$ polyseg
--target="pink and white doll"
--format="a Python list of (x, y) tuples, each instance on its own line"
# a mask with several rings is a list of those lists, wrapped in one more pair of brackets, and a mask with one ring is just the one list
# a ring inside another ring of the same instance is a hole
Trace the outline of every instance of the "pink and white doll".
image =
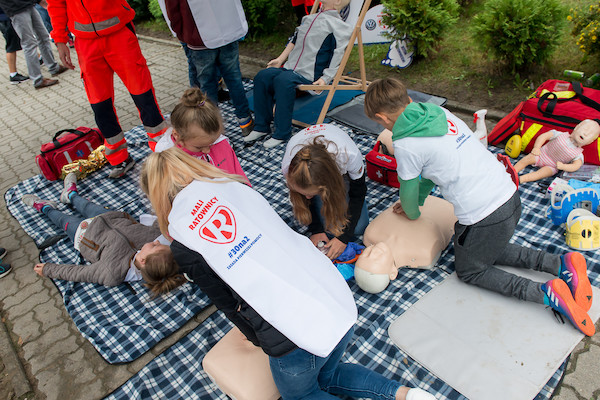
[(564, 132), (553, 130), (541, 134), (536, 140), (530, 154), (524, 157), (515, 164), (515, 170), (519, 172), (529, 165), (533, 165), (540, 168), (536, 171), (522, 175), (518, 178), (521, 183), (534, 181), (555, 175), (559, 170), (573, 172), (579, 169), (584, 164), (583, 153), (583, 147), (595, 141), (600, 136), (600, 125), (594, 120), (586, 119), (579, 123), (574, 129), (572, 133)]

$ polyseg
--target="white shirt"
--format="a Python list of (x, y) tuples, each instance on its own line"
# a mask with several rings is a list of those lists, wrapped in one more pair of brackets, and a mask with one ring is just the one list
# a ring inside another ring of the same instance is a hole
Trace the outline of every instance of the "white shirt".
[(361, 177), (364, 173), (364, 158), (358, 147), (344, 131), (334, 125), (324, 124), (309, 127), (297, 133), (288, 141), (282, 162), (282, 171), (284, 176), (287, 176), (290, 164), (295, 155), (306, 145), (312, 143), (316, 137), (323, 136), (324, 140), (329, 141), (327, 148), (329, 152), (335, 155), (337, 165), (342, 175), (348, 174), (351, 180), (355, 180)]
[(397, 172), (401, 179), (410, 180), (420, 176), (429, 179), (438, 185), (444, 198), (453, 204), (456, 216), (462, 225), (471, 225), (480, 221), (489, 215), (512, 197), (517, 188), (503, 166), (490, 151), (483, 147), (466, 124), (447, 110), (443, 109), (448, 120), (448, 132), (445, 136), (431, 137), (407, 137), (394, 141), (394, 155), (397, 161)]

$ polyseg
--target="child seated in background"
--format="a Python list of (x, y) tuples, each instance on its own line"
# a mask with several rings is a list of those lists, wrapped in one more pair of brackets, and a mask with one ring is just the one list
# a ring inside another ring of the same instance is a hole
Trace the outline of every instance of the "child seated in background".
[(239, 161), (226, 136), (223, 135), (224, 128), (222, 118), (218, 108), (199, 88), (190, 88), (185, 91), (179, 103), (175, 107), (170, 117), (171, 128), (170, 133), (165, 134), (157, 144), (155, 151), (160, 152), (175, 146), (195, 157), (205, 161), (229, 173), (243, 176), (249, 185), (249, 181), (241, 167)]
[(264, 148), (272, 148), (290, 139), (292, 126), (292, 117), (297, 85), (313, 83), (319, 85), (328, 84), (335, 76), (352, 32), (352, 27), (341, 19), (339, 11), (348, 4), (350, 0), (322, 0), (322, 11), (304, 17), (281, 55), (267, 64), (267, 68), (259, 72), (254, 79), (255, 126), (253, 131), (242, 139), (247, 142), (255, 141), (271, 132), (270, 123), (274, 121), (275, 131), (271, 138), (264, 143)]
[(161, 251), (170, 251), (156, 224), (149, 226), (140, 224), (125, 212), (111, 211), (85, 199), (78, 194), (75, 173), (70, 173), (65, 177), (64, 188), (60, 196), (60, 202), (71, 205), (81, 216), (66, 214), (56, 209), (57, 204), (52, 201), (44, 200), (33, 194), (27, 194), (22, 197), (22, 202), (47, 216), (58, 227), (64, 230), (76, 248), (90, 265), (39, 263), (35, 265), (34, 270), (40, 276), (71, 281), (97, 283), (108, 286), (115, 286), (125, 282), (144, 280), (160, 286), (166, 290), (171, 290), (186, 282), (185, 278), (179, 274), (177, 268), (165, 268), (155, 256)]
[[(464, 122), (442, 107), (427, 103), (413, 103), (404, 85), (396, 79), (387, 78), (371, 82), (365, 96), (365, 112), (367, 116), (393, 132), (393, 144), (400, 184), (400, 204), (396, 204), (394, 212), (405, 213), (409, 219), (417, 219), (420, 215), (419, 209), (434, 184), (438, 185), (444, 198), (453, 204), (458, 221), (455, 225), (454, 244), (456, 274), (461, 280), (505, 295), (548, 305), (564, 315), (585, 335), (592, 336), (596, 329), (587, 312), (592, 305), (592, 290), (587, 274), (586, 260), (580, 253), (570, 252), (561, 256), (510, 243), (521, 214), (521, 202), (516, 186), (502, 164), (497, 161), (493, 154), (483, 147)], [(559, 277), (542, 284), (499, 269), (496, 264), (543, 271)]]

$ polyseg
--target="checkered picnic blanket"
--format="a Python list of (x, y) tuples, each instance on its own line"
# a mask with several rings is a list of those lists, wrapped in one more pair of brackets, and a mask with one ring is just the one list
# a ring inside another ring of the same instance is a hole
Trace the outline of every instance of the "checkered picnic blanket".
[[(92, 344), (108, 363), (122, 363), (134, 360), (151, 348), (162, 339), (168, 336), (210, 304), (207, 296), (194, 285), (187, 284), (169, 294), (153, 299), (148, 290), (141, 282), (125, 283), (115, 287), (108, 287), (97, 284), (53, 280), (63, 297), (65, 307), (78, 329)], [(51, 182), (39, 175), (20, 183), (6, 191), (5, 198), (8, 209), (39, 247), (45, 246), (44, 242), (59, 240), (54, 244), (40, 251), (40, 262), (83, 264), (84, 260), (68, 238), (42, 214), (22, 204), (20, 200), (24, 194), (34, 193), (42, 198), (58, 201), (63, 185), (62, 181)], [(137, 127), (126, 133), (130, 154), (139, 163), (128, 175), (117, 180), (107, 178), (109, 171), (106, 167), (79, 181), (78, 188), (81, 195), (110, 209), (124, 211), (136, 218), (151, 211), (150, 204), (138, 186), (140, 163), (149, 153), (146, 133), (142, 127)], [(74, 213), (71, 208), (61, 204), (57, 207), (63, 212)]]
[[(392, 343), (386, 331), (392, 322), (426, 293), (452, 273), (454, 259), (453, 248), (451, 244), (442, 254), (437, 266), (431, 270), (401, 269), (397, 279), (384, 291), (378, 294), (369, 294), (359, 289), (354, 280), (348, 281), (360, 312), (353, 340), (344, 357), (344, 361), (361, 364), (410, 387), (420, 387), (434, 393), (438, 399), (465, 399), (462, 395), (416, 362)], [(111, 400), (156, 398), (165, 399), (223, 399), (227, 398), (210, 380), (201, 367), (201, 361), (206, 353), (232, 326), (221, 313), (215, 313), (196, 329), (151, 362), (121, 387), (106, 398)], [(221, 109), (226, 121), (228, 134), (243, 167), (254, 188), (264, 196), (279, 214), (294, 229), (303, 230), (294, 220), (280, 168), (284, 145), (266, 151), (260, 143), (244, 148), (230, 105), (222, 104)], [(543, 214), (548, 202), (535, 184), (528, 184), (519, 188), (523, 205), (523, 214), (513, 241), (523, 245), (530, 246), (554, 253), (569, 252), (563, 237), (564, 229), (554, 226)], [(372, 218), (397, 201), (397, 190), (368, 180), (367, 204)], [(337, 125), (350, 134), (364, 155), (374, 146), (375, 137), (351, 131), (348, 127)], [(534, 400), (549, 399), (560, 380), (566, 365), (565, 361)], [(600, 286), (600, 263), (588, 256), (589, 277), (594, 285)], [(548, 309), (549, 318), (553, 313)]]

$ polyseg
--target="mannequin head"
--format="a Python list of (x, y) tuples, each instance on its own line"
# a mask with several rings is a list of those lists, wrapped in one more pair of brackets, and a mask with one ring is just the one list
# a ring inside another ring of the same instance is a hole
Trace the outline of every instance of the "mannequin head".
[(590, 144), (595, 141), (598, 137), (600, 133), (600, 125), (595, 120), (587, 119), (579, 123), (574, 129), (570, 136), (572, 142), (578, 147), (582, 147), (586, 145)]
[(388, 245), (382, 241), (376, 244), (368, 246), (359, 257), (355, 265), (355, 279), (360, 288), (369, 293), (378, 293), (384, 290), (388, 285), (390, 281), (396, 279), (398, 272), (397, 268), (395, 264), (392, 252)]

